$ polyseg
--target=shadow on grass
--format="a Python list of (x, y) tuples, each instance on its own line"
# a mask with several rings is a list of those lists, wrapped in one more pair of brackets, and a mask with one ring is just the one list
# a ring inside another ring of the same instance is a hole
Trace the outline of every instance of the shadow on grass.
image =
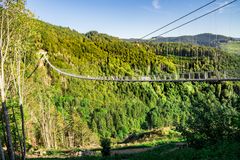
[[(124, 159), (133, 160), (138, 160), (153, 159), (157, 159), (159, 155), (163, 154), (174, 148), (175, 148), (175, 144), (165, 144), (163, 145), (158, 147), (152, 150), (145, 152), (132, 154), (118, 155), (107, 157), (94, 156), (90, 157), (79, 157), (61, 158), (38, 158), (26, 159), (29, 160), (64, 160), (62, 159), (67, 160), (120, 160)], [(127, 149), (132, 149), (131, 147), (129, 148), (124, 148)], [(139, 148), (141, 147), (143, 146), (139, 146)]]

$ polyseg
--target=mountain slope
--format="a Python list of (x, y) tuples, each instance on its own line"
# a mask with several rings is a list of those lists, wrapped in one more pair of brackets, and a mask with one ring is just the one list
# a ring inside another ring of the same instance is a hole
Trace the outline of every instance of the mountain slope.
[(171, 37), (153, 37), (152, 39), (156, 42), (173, 42), (190, 43), (200, 45), (210, 46), (215, 47), (219, 45), (221, 43), (226, 43), (230, 41), (235, 41), (235, 39), (231, 37), (227, 37), (222, 35), (218, 35), (207, 33), (203, 33), (205, 34), (201, 34), (193, 36), (189, 36)]
[[(46, 63), (42, 62), (38, 69), (26, 82), (30, 92), (26, 99), (27, 103), (25, 109), (26, 117), (28, 142), (35, 147), (42, 146), (48, 148), (64, 148), (85, 147), (89, 146), (94, 147), (99, 146), (99, 138), (110, 137), (116, 141), (121, 141), (131, 133), (142, 132), (140, 131), (156, 128), (184, 125), (188, 122), (188, 117), (192, 117), (194, 108), (199, 108), (210, 105), (217, 111), (216, 107), (221, 106), (224, 110), (233, 109), (237, 107), (239, 100), (239, 95), (240, 85), (237, 83), (222, 83), (218, 84), (198, 83), (123, 83), (88, 81), (84, 81), (60, 75), (51, 69)], [(95, 32), (90, 32), (84, 35), (68, 28), (59, 27), (36, 20), (34, 29), (36, 33), (35, 40), (35, 51), (42, 49), (48, 52), (49, 60), (57, 67), (69, 72), (85, 75), (104, 76), (158, 75), (162, 73), (170, 73), (179, 72), (182, 66), (188, 66), (187, 71), (192, 71), (222, 69), (233, 69), (239, 67), (239, 57), (227, 55), (214, 48), (202, 46), (197, 46), (189, 44), (167, 43), (134, 43), (121, 40), (117, 38)], [(39, 56), (34, 52), (27, 58), (30, 64), (27, 73), (28, 76), (39, 61)], [(219, 65), (216, 60), (216, 56), (224, 62)], [(200, 53), (198, 59), (194, 58)], [(211, 100), (205, 102), (206, 98)]]

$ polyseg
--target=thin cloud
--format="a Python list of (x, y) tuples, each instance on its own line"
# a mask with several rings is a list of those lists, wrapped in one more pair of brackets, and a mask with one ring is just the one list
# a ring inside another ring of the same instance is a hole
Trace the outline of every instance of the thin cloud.
[(148, 12), (156, 13), (160, 13), (160, 10), (157, 10), (152, 7), (146, 6), (142, 6), (141, 8)]
[(160, 9), (161, 5), (160, 7), (160, 0), (153, 0), (152, 2), (152, 6), (156, 9)]
[[(225, 2), (217, 3), (219, 7), (227, 4), (228, 3), (230, 2), (228, 1), (223, 1)], [(225, 9), (226, 8), (221, 8), (223, 9), (220, 9), (218, 13), (223, 13)]]

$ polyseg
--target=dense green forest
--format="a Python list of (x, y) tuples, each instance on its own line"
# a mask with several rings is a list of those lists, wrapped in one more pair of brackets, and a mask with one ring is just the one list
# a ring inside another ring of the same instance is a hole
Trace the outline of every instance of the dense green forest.
[[(81, 147), (95, 144), (98, 145), (100, 137), (110, 137), (120, 141), (126, 138), (129, 134), (145, 130), (172, 126), (176, 127), (186, 135), (191, 134), (193, 139), (197, 137), (206, 140), (223, 138), (239, 132), (239, 128), (233, 127), (238, 120), (239, 115), (240, 89), (240, 84), (236, 82), (196, 83), (125, 83), (85, 81), (62, 76), (55, 72), (46, 64), (42, 64), (32, 76), (28, 79), (28, 83), (31, 87), (30, 94), (26, 98), (27, 105), (26, 109), (28, 143), (36, 147), (42, 146), (48, 148), (58, 148)], [(127, 42), (114, 37), (92, 31), (86, 34), (81, 34), (71, 29), (55, 26), (35, 20), (34, 24), (36, 33), (35, 42), (35, 51), (28, 56), (32, 71), (39, 60), (40, 55), (36, 54), (39, 49), (47, 50), (49, 59), (54, 65), (67, 71), (84, 75), (119, 76), (150, 75), (156, 75), (166, 72), (170, 73), (181, 72), (183, 68), (190, 71), (203, 71), (221, 69), (233, 69), (239, 67), (240, 57), (232, 54), (225, 53), (217, 49), (189, 44), (169, 43), (145, 43)]]
[[(102, 138), (110, 138), (118, 142), (124, 141), (129, 135), (143, 132), (149, 130), (171, 127), (180, 132), (190, 145), (200, 148), (206, 144), (215, 144), (220, 141), (239, 139), (240, 132), (240, 82), (219, 82), (155, 83), (125, 83), (90, 81), (85, 81), (63, 76), (54, 71), (44, 60), (38, 51), (42, 50), (46, 51), (50, 62), (65, 71), (82, 75), (97, 76), (148, 76), (159, 75), (163, 73), (173, 73), (193, 71), (232, 70), (240, 68), (240, 55), (226, 52), (219, 49), (185, 43), (163, 42), (130, 42), (93, 31), (83, 34), (71, 29), (53, 25), (34, 19), (28, 19), (31, 23), (31, 33), (25, 39), (28, 52), (21, 62), (26, 65), (24, 76), (25, 91), (23, 97), (27, 143), (27, 149), (30, 150), (42, 148), (55, 149), (98, 147)], [(7, 98), (7, 104), (10, 114), (13, 141), (18, 141), (17, 126), (20, 126), (20, 112), (17, 97)], [(0, 133), (4, 137), (5, 131)], [(5, 124), (0, 124), (3, 129)], [(16, 118), (17, 124), (13, 123)]]

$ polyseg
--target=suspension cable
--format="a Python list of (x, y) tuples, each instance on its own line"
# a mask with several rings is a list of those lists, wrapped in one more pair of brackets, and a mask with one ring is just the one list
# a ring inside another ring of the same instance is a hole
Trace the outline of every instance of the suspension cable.
[(191, 20), (176, 27), (161, 34), (158, 36), (162, 36), (175, 30), (182, 27), (195, 21), (207, 16), (208, 15), (217, 11), (219, 11), (219, 10), (228, 6), (231, 4), (232, 4), (238, 1), (239, 0), (234, 0), (230, 2), (215, 9), (200, 16)]
[(141, 40), (159, 31), (175, 23), (188, 16), (206, 7), (215, 2), (217, 1), (215, 0), (212, 1), (196, 9), (181, 17), (169, 23), (158, 29), (157, 29), (150, 33), (140, 38), (140, 40)]

